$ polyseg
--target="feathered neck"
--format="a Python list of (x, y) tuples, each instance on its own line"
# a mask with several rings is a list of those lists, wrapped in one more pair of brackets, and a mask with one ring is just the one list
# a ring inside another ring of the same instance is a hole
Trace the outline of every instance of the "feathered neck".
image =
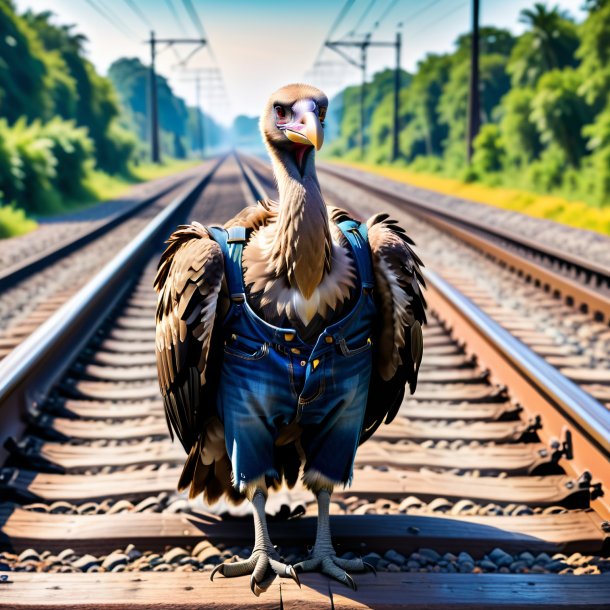
[(322, 196), (315, 168), (313, 149), (305, 151), (303, 172), (299, 171), (295, 156), (290, 151), (279, 151), (269, 145), (269, 150), (279, 193), (279, 207), (269, 263), (276, 277), (285, 276), (292, 287), (298, 288), (305, 299), (309, 299), (322, 281), (325, 272), (330, 271), (331, 248), (332, 244), (327, 209)]

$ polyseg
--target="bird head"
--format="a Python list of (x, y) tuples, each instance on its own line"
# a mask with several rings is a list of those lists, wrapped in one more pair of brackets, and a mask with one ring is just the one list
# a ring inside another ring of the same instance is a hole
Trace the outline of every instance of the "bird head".
[(263, 138), (268, 148), (279, 153), (283, 156), (288, 155), (293, 156), (295, 163), (302, 175), (307, 159), (311, 151), (320, 149), (322, 145), (324, 136), (323, 128), (328, 102), (326, 95), (320, 90), (312, 86), (304, 84), (292, 84), (281, 88), (270, 96), (260, 121), (260, 126)]

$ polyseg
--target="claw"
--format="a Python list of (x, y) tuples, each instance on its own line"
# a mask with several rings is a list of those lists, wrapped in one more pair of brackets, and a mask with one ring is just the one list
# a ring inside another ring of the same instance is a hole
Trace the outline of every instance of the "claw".
[(345, 584), (350, 587), (351, 587), (353, 591), (357, 591), (357, 586), (356, 584), (349, 574), (345, 573)]
[(212, 571), (210, 576), (210, 580), (213, 581), (214, 577), (217, 572), (220, 572), (223, 576), (224, 574), (224, 564), (222, 563), (216, 566)]
[(301, 584), (299, 578), (295, 569), (292, 565), (288, 565), (286, 571), (287, 575), (295, 581), (297, 585), (301, 588)]
[(258, 584), (254, 576), (255, 575), (252, 575), (250, 581), (250, 587), (252, 592), (256, 597), (260, 596), (261, 590), (258, 586)]
[(371, 564), (363, 561), (363, 565), (367, 571), (373, 572), (374, 575), (377, 576), (377, 571), (375, 567)]

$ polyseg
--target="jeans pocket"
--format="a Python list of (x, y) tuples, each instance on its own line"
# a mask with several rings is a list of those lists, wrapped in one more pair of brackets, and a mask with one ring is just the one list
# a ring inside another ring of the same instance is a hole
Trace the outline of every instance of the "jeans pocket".
[(224, 353), (227, 355), (232, 356), (246, 360), (260, 360), (269, 352), (269, 347), (268, 343), (258, 344), (254, 342), (234, 335), (229, 339), (227, 340), (224, 346)]
[(344, 338), (340, 339), (339, 343), (339, 347), (343, 355), (349, 357), (354, 356), (369, 350), (372, 348), (372, 342), (370, 336), (363, 345), (353, 347), (349, 346)]

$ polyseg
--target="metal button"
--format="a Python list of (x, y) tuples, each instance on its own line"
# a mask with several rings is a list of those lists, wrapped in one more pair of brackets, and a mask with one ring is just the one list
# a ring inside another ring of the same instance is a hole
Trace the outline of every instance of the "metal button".
[(287, 341), (292, 341), (294, 338), (296, 336), (292, 333), (285, 333), (284, 338)]
[(330, 344), (334, 342), (334, 340), (332, 336), (327, 336), (325, 339), (326, 343)]
[(300, 363), (301, 366), (306, 366), (307, 362), (305, 360), (301, 360)]
[(291, 352), (294, 354), (298, 355), (300, 354), (300, 350), (297, 348), (291, 348)]

